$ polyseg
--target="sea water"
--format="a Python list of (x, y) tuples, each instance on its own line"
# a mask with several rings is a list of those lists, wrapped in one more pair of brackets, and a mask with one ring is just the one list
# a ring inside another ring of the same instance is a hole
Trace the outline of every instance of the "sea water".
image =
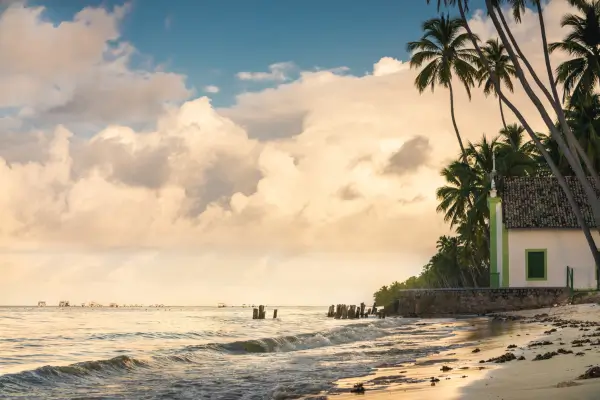
[(378, 366), (401, 364), (451, 347), (447, 339), (463, 326), (450, 320), (421, 320), (400, 318), (344, 320), (326, 318), (326, 307), (278, 307), (279, 318), (271, 319), (269, 310), (266, 320), (252, 320), (252, 308), (180, 307), (150, 308), (0, 307), (0, 398), (55, 399), (83, 398), (122, 399), (288, 399), (326, 392), (335, 392), (335, 381), (341, 378), (365, 375)]

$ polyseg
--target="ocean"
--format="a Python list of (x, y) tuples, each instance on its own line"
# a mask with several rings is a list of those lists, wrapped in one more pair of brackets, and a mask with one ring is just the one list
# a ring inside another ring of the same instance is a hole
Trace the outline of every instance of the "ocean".
[(0, 398), (55, 399), (289, 399), (336, 392), (335, 380), (366, 375), (378, 366), (402, 364), (464, 343), (452, 339), (461, 331), (472, 329), (473, 324), (458, 320), (443, 319), (425, 320), (399, 318), (347, 320), (337, 320), (326, 317), (327, 307), (278, 307), (279, 317), (274, 320), (268, 310), (266, 320), (252, 320), (252, 308), (180, 307), (150, 308), (64, 308), (0, 307)]

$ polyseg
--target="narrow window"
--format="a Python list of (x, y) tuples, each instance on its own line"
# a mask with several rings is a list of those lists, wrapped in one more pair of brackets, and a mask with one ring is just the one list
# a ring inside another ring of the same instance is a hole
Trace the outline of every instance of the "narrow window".
[(530, 250), (526, 250), (526, 276), (527, 280), (547, 280), (547, 254), (546, 249), (532, 249)]

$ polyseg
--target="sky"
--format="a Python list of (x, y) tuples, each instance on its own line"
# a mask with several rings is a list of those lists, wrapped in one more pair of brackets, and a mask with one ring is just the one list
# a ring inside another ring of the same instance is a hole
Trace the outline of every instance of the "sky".
[[(398, 1), (344, 2), (217, 1), (167, 2), (73, 0), (20, 2), (3, 0), (0, 18), (0, 183), (0, 304), (35, 304), (39, 299), (56, 304), (59, 300), (184, 305), (242, 304), (316, 305), (369, 302), (378, 287), (417, 274), (435, 250), (436, 239), (450, 230), (436, 210), (435, 189), (443, 184), (438, 171), (458, 155), (458, 149), (450, 118), (447, 90), (419, 94), (413, 86), (417, 71), (409, 69), (406, 42), (419, 39), (421, 22), (437, 15), (435, 6), (413, 1), (411, 8)], [(459, 90), (456, 98), (457, 122), (466, 141), (496, 134), (501, 124), (496, 100), (476, 91), (471, 101)], [(535, 68), (543, 67), (536, 15), (529, 11), (513, 31)], [(544, 8), (550, 42), (564, 36), (558, 21), (569, 8), (563, 1), (553, 0)], [(479, 9), (481, 2), (473, 2), (469, 23), (484, 41), (495, 36), (491, 23)], [(535, 127), (543, 127), (523, 93), (518, 90), (511, 97)], [(552, 60), (556, 66), (565, 56), (557, 53)]]

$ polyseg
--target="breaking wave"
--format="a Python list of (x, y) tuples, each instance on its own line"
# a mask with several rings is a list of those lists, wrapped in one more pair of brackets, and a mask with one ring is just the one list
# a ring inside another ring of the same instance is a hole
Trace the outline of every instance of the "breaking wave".
[[(263, 353), (283, 353), (298, 352), (330, 346), (342, 346), (332, 351), (341, 359), (358, 351), (370, 356), (399, 356), (412, 353), (420, 347), (418, 342), (420, 335), (424, 339), (434, 332), (423, 327), (410, 326), (410, 322), (399, 319), (354, 324), (338, 327), (325, 331), (277, 337), (187, 346), (180, 348), (161, 351), (140, 359), (124, 355), (118, 357), (102, 360), (87, 361), (64, 366), (46, 366), (32, 370), (12, 374), (0, 375), (0, 393), (19, 393), (35, 387), (40, 388), (64, 384), (84, 384), (117, 377), (122, 377), (128, 374), (147, 374), (186, 364), (198, 366), (206, 365), (210, 357), (222, 358)], [(435, 328), (435, 336), (440, 337), (451, 335), (451, 330)], [(384, 342), (376, 341), (387, 336), (396, 336)], [(406, 342), (398, 340), (397, 335), (406, 335)]]

